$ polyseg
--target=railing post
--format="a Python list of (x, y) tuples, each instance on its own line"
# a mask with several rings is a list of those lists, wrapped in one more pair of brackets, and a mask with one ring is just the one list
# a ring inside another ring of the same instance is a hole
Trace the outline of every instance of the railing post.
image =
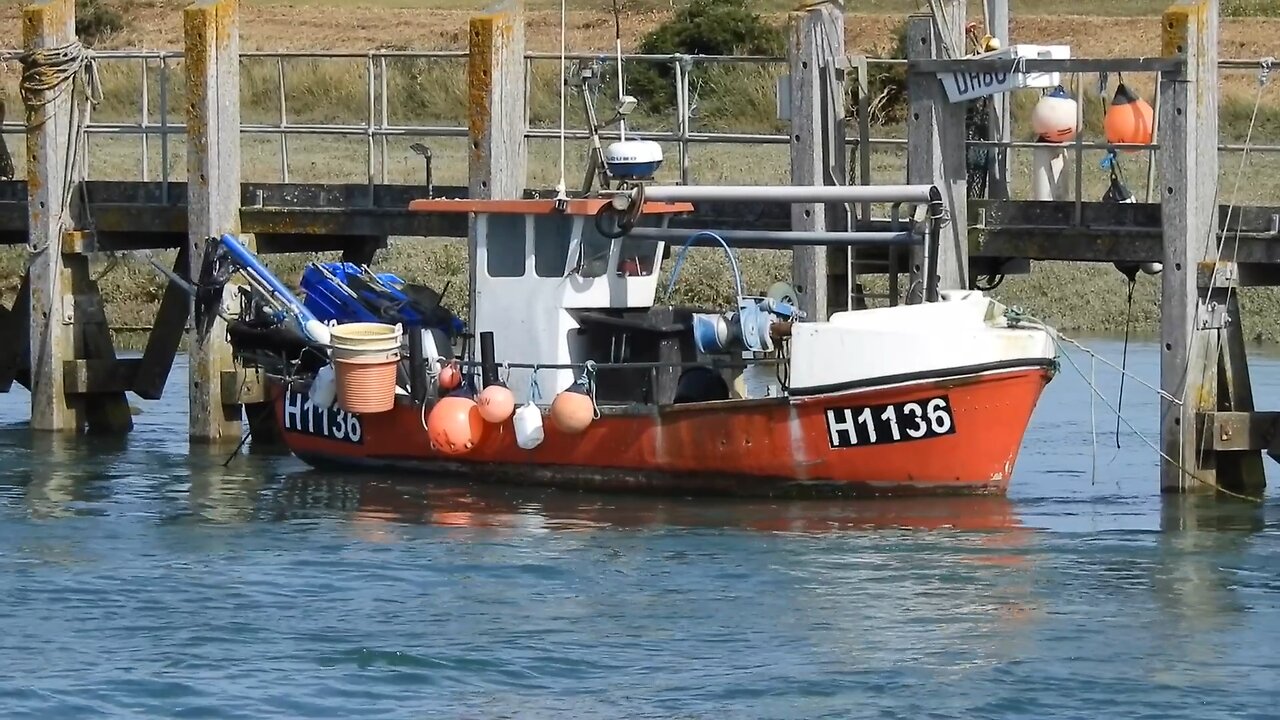
[[(907, 180), (908, 184), (935, 184), (941, 191), (947, 215), (940, 228), (939, 253), (936, 264), (938, 289), (969, 288), (968, 261), (966, 143), (964, 104), (949, 102), (942, 84), (934, 74), (913, 72), (908, 69), (908, 96), (909, 100)], [(946, 43), (929, 15), (911, 15), (908, 28), (908, 60), (945, 57), (944, 46), (961, 47), (964, 19), (964, 3), (950, 0), (942, 5), (951, 7), (949, 20), (954, 36)], [(919, 301), (925, 286), (921, 250), (913, 250), (911, 257), (911, 286), (908, 292), (908, 302)]]
[[(185, 56), (187, 109), (188, 210), (190, 277), (199, 278), (207, 245), (225, 233), (239, 234), (241, 189), (238, 0), (200, 0), (184, 9)], [(241, 405), (224, 403), (221, 388), (223, 370), (233, 369), (232, 349), (226, 339), (226, 323), (210, 310), (212, 318), (195, 324), (189, 346), (190, 409), (189, 428), (191, 440), (215, 443), (239, 440), (242, 424)], [(224, 304), (233, 287), (228, 283), (227, 292), (219, 301)], [(253, 239), (241, 238), (252, 247)]]

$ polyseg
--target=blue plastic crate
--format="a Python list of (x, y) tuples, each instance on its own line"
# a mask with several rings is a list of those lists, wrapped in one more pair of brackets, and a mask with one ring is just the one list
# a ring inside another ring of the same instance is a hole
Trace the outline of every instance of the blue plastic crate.
[[(376, 294), (354, 290), (349, 284), (351, 277), (364, 275), (357, 264), (339, 263), (310, 263), (305, 270), (300, 281), (300, 289), (305, 295), (303, 305), (323, 322), (398, 322), (407, 327), (422, 327), (424, 323), (423, 317), (407, 304), (400, 307), (393, 318), (381, 317), (373, 311), (368, 303), (379, 299)], [(373, 273), (384, 286), (386, 295), (381, 299), (395, 302), (405, 302), (409, 299), (395, 287), (405, 281), (392, 273)], [(449, 327), (439, 328), (452, 335), (461, 332), (464, 328), (460, 320), (456, 319)], [(334, 277), (326, 276), (325, 270)]]

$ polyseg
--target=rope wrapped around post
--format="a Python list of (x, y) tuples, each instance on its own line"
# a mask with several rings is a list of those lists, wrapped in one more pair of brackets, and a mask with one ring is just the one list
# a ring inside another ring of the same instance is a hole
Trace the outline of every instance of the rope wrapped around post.
[[(81, 157), (92, 108), (103, 100), (103, 91), (94, 53), (77, 39), (63, 46), (33, 50), (22, 53), (18, 58), (22, 69), (19, 90), (25, 106), (28, 132), (42, 127), (49, 119), (44, 109), (71, 89), (73, 93), (67, 158), (64, 167), (64, 195), (59, 223), (63, 232), (70, 227), (68, 215), (72, 194), (78, 186), (85, 193), (83, 184), (75, 181), (79, 174)], [(29, 247), (31, 254), (43, 252), (46, 247)], [(87, 196), (83, 198), (86, 214), (88, 209)]]

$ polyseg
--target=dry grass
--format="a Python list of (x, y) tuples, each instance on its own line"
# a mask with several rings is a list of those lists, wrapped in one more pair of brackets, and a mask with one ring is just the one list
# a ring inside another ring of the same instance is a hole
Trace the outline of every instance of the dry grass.
[[(409, 0), (280, 2), (257, 0), (243, 6), (242, 44), (248, 50), (464, 49), (466, 22), (483, 3), (433, 0), (425, 7)], [(1159, 51), (1157, 15), (1167, 2), (1080, 0), (1070, 5), (1074, 16), (1058, 15), (1061, 4), (1044, 0), (1015, 1), (1013, 35), (1017, 42), (1070, 44), (1078, 56), (1151, 55)], [(1009, 278), (995, 294), (1051, 320), (1070, 332), (1111, 332), (1123, 330), (1125, 283), (1112, 267), (1041, 263), (1030, 276)], [(364, 60), (291, 60), (285, 71), (290, 122), (364, 124), (367, 113)], [(392, 60), (388, 67), (388, 120), (395, 125), (460, 125), (464, 114), (462, 60)], [(775, 132), (773, 81), (780, 66), (708, 76), (694, 129)], [(786, 182), (788, 174), (787, 146), (702, 146), (693, 149), (690, 164), (693, 182)], [(290, 179), (297, 182), (360, 181), (367, 175), (364, 139), (294, 137), (289, 140)], [(394, 239), (377, 264), (411, 280), (436, 284), (460, 280), (466, 266), (465, 248), (458, 242)], [(437, 184), (466, 184), (465, 150), (461, 139), (398, 137), (388, 139), (386, 168), (376, 153), (374, 171), (392, 182), (420, 182), (422, 161), (407, 149), (416, 140), (432, 146)], [(162, 286), (155, 272), (137, 260), (124, 262), (102, 279), (114, 323), (147, 325)], [(180, 1), (136, 0), (130, 4), (131, 29), (106, 43), (113, 48), (180, 49)], [(1223, 153), (1223, 199), (1244, 204), (1280, 204), (1280, 155), (1254, 155), (1237, 183), (1238, 153)], [(915, 10), (916, 0), (868, 0), (846, 19), (849, 52), (884, 53), (903, 14)], [(728, 299), (730, 280), (719, 252), (692, 252), (676, 291), (682, 300), (719, 305)], [(274, 61), (245, 59), (242, 80), (244, 120), (249, 123), (274, 123), (278, 118), (279, 90)], [(1280, 56), (1280, 20), (1223, 20), (1221, 43), (1224, 57)], [(140, 76), (137, 68), (103, 63), (107, 97), (95, 116), (102, 121), (137, 121)], [(136, 180), (140, 175), (141, 145), (136, 139), (94, 137), (91, 178)], [(1222, 125), (1225, 140), (1240, 141), (1253, 111), (1254, 74), (1233, 72), (1223, 82)], [(571, 10), (569, 32), (570, 50), (611, 51), (612, 16), (595, 10)], [(1246, 329), (1257, 339), (1280, 342), (1280, 295), (1265, 289), (1244, 294)], [(245, 180), (280, 181), (279, 142), (268, 135), (244, 139)], [(533, 63), (531, 113), (534, 125), (549, 125), (557, 115), (555, 62)], [(757, 292), (790, 274), (786, 252), (741, 252), (748, 288)], [(558, 6), (545, 0), (530, 0), (526, 34), (532, 50), (555, 50), (558, 34)], [(667, 2), (628, 2), (623, 44), (633, 47), (639, 36), (670, 13)], [(558, 178), (555, 144), (536, 140), (530, 144), (530, 186), (552, 186)], [(1154, 332), (1158, 318), (1158, 279), (1142, 277), (1137, 288), (1134, 313), (1140, 332)], [(1264, 97), (1253, 141), (1280, 144), (1280, 93), (1273, 84)], [(873, 182), (895, 182), (905, 179), (902, 150), (884, 147), (873, 154)], [(1096, 167), (1102, 152), (1086, 152), (1082, 173), (1083, 197), (1094, 200), (1102, 195), (1107, 177)], [(270, 263), (288, 283), (296, 280), (306, 261), (326, 256), (275, 256)], [(1103, 98), (1086, 85), (1087, 137), (1099, 137)], [(9, 251), (0, 255), (1, 288), (11, 297), (22, 256)], [(1146, 164), (1142, 156), (1126, 156), (1125, 166), (1131, 190), (1144, 197)], [(1030, 178), (1029, 152), (1014, 151), (1015, 191), (1025, 198)], [(0, 7), (0, 37), (18, 38), (17, 2)], [(1015, 136), (1024, 139), (1033, 96), (1024, 93), (1015, 100)], [(173, 139), (167, 172), (177, 180), (186, 174), (181, 137)], [(170, 108), (182, 108), (180, 65), (170, 74)], [(670, 130), (671, 118), (643, 115), (632, 126)], [(579, 179), (583, 146), (571, 144), (569, 182)], [(11, 96), (16, 74), (12, 66), (0, 71), (0, 91)], [(160, 173), (161, 155), (155, 141), (148, 151), (152, 179)], [(1151, 78), (1127, 77), (1126, 81), (1150, 99)], [(674, 180), (676, 147), (666, 145), (669, 160), (662, 179)], [(153, 64), (150, 82), (153, 106), (159, 96), (159, 77)], [(883, 127), (875, 135), (902, 137), (902, 127)], [(776, 11), (791, 5), (771, 0), (763, 5)], [(883, 281), (872, 278), (868, 291), (883, 290)], [(732, 92), (712, 93), (717, 82)]]

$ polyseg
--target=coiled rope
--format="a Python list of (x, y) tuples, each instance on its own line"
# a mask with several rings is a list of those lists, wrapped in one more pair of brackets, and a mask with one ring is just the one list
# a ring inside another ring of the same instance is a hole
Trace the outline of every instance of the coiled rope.
[[(63, 172), (63, 196), (59, 219), (59, 237), (69, 226), (69, 210), (71, 197), (77, 186), (85, 193), (84, 184), (77, 182), (86, 134), (93, 107), (103, 100), (103, 91), (94, 53), (76, 39), (62, 46), (25, 51), (18, 58), (22, 71), (19, 88), (26, 110), (27, 131), (42, 128), (51, 118), (47, 108), (71, 91), (71, 114), (68, 133), (68, 146)], [(47, 246), (33, 247), (28, 241), (28, 250), (34, 255), (43, 252)], [(85, 196), (85, 208), (87, 213), (88, 204)]]

